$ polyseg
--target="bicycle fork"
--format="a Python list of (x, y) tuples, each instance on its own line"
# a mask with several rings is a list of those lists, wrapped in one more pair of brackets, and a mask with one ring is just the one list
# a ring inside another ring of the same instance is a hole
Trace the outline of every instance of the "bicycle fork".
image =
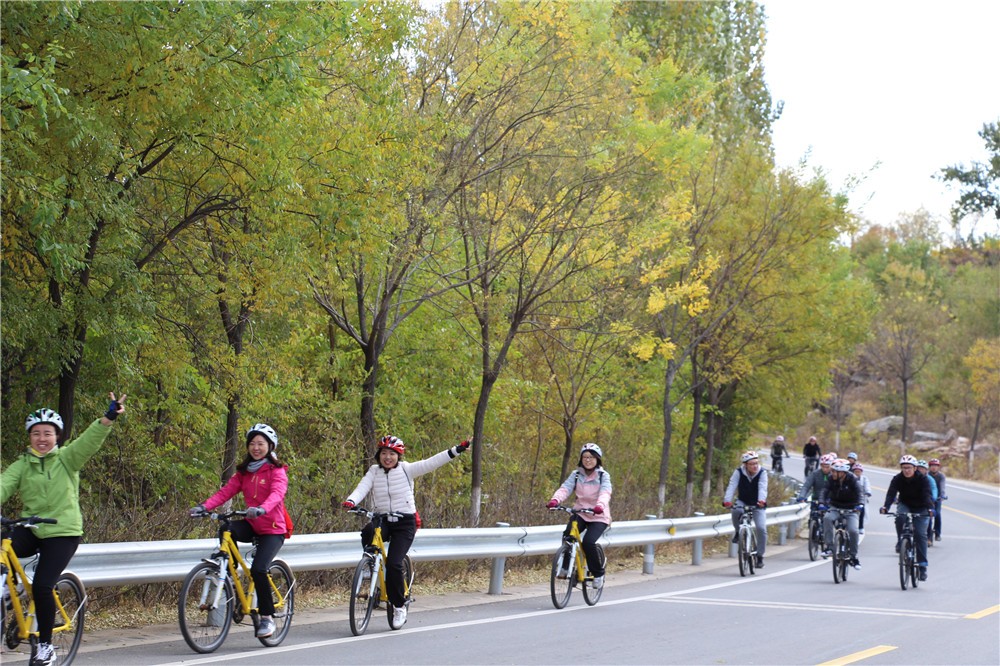
[(208, 621), (211, 626), (223, 626), (224, 621), (222, 616), (226, 611), (226, 606), (222, 599), (225, 588), (225, 583), (227, 572), (225, 560), (209, 560), (214, 568), (206, 577), (203, 583), (200, 599), (200, 609), (209, 611)]

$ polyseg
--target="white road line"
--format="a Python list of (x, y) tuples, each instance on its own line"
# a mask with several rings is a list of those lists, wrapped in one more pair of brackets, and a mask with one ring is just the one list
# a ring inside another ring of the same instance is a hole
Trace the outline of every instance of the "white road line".
[(966, 614), (958, 613), (927, 611), (908, 611), (886, 608), (869, 608), (857, 606), (841, 606), (829, 604), (806, 604), (787, 602), (769, 602), (728, 599), (698, 598), (675, 597), (671, 598), (654, 599), (662, 603), (689, 603), (694, 604), (778, 609), (801, 610), (827, 612), (865, 614), (955, 620), (964, 618)]

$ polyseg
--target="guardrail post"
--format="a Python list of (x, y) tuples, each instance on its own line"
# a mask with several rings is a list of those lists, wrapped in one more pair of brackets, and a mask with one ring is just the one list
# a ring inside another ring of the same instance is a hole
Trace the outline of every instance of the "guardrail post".
[[(488, 593), (490, 595), (501, 595), (502, 591), (506, 557), (502, 556), (493, 558), (490, 582)], [(497, 522), (496, 527), (510, 527), (510, 523), (501, 522)]]
[[(692, 548), (692, 565), (696, 566), (701, 565), (703, 552), (703, 541), (700, 537), (693, 541)], [(693, 516), (702, 517), (706, 514), (702, 512), (695, 512)]]
[[(651, 575), (654, 571), (655, 555), (655, 545), (651, 544), (647, 544), (644, 549), (642, 573)], [(648, 514), (644, 516), (648, 520), (654, 520), (658, 517), (654, 515)]]

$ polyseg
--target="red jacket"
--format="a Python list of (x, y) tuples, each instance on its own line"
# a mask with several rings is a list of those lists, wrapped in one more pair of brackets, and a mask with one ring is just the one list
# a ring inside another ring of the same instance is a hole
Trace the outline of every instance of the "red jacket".
[(256, 534), (286, 534), (286, 528), (284, 506), (284, 499), (288, 483), (286, 467), (277, 467), (269, 462), (256, 472), (238, 472), (218, 491), (206, 500), (203, 504), (207, 510), (211, 510), (223, 504), (241, 491), (247, 507), (260, 507), (265, 509), (265, 514), (257, 518), (247, 519)]

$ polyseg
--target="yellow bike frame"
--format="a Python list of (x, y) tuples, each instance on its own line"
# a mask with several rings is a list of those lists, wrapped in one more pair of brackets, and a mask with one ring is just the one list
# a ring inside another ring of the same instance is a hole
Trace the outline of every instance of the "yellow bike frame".
[[(32, 591), (32, 585), (13, 548), (12, 538), (4, 538), (0, 547), (0, 562), (5, 572), (5, 580), (14, 620), (18, 628), (18, 637), (22, 642), (38, 636), (37, 623), (35, 616), (35, 606)], [(53, 633), (72, 631), (74, 618), (67, 613), (58, 594), (58, 590), (53, 591), (57, 610), (62, 618), (62, 624), (53, 627)], [(18, 581), (23, 587), (25, 596), (28, 600), (27, 609), (23, 603), (17, 589)]]
[[(387, 568), (387, 550), (382, 535), (382, 531), (381, 524), (376, 524), (374, 531), (371, 546), (377, 549), (378, 555), (380, 562), (378, 568), (379, 601), (388, 603), (385, 573)], [(404, 598), (409, 598), (409, 582), (404, 575)]]
[[(255, 590), (254, 582), (250, 572), (250, 567), (241, 555), (236, 543), (232, 537), (230, 529), (222, 530), (220, 538), (219, 552), (210, 559), (215, 559), (220, 555), (225, 557), (230, 578), (232, 581), (239, 605), (239, 609), (242, 614), (246, 615), (258, 609), (251, 604)], [(268, 578), (276, 610), (284, 607), (285, 599), (268, 574)], [(247, 586), (244, 590), (243, 582), (238, 574), (242, 571), (247, 581)]]
[(576, 520), (571, 520), (569, 538), (573, 541), (575, 545), (574, 549), (575, 553), (574, 557), (576, 574), (578, 582), (583, 583), (586, 579), (586, 566), (583, 551), (581, 535), (578, 528), (578, 524)]

